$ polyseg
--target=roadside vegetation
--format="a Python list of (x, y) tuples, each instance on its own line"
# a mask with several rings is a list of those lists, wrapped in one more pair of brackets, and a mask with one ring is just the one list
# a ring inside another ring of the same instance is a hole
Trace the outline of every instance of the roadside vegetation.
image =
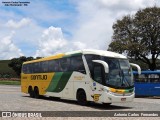
[(15, 71), (7, 65), (12, 61), (10, 60), (0, 60), (0, 85), (20, 85), (20, 77), (18, 76), (17, 75)]

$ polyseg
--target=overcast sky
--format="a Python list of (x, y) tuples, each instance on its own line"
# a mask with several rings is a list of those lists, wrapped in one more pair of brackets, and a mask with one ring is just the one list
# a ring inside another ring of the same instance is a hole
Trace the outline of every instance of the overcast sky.
[(14, 57), (25, 56), (48, 56), (57, 53), (89, 48), (94, 49), (99, 49), (106, 50), (111, 41), (112, 33), (113, 35), (112, 25), (117, 19), (121, 19), (124, 15), (136, 13), (137, 10), (156, 5), (156, 6), (160, 6), (159, 0), (96, 0), (13, 0), (16, 1), (26, 1), (31, 3), (26, 6), (6, 6), (1, 2), (8, 1), (14, 1), (12, 0), (1, 0), (0, 7), (0, 59), (10, 59)]

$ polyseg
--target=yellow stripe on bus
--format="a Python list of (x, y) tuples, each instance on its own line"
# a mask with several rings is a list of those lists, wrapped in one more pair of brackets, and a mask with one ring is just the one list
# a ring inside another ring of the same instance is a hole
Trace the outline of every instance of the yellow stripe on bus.
[(52, 56), (39, 59), (25, 62), (22, 64), (26, 64), (31, 63), (44, 61), (49, 60), (62, 58), (62, 57), (66, 55), (61, 53), (53, 56)]
[(120, 93), (121, 94), (125, 93), (125, 90), (123, 89), (119, 89), (109, 88), (110, 91), (116, 93)]

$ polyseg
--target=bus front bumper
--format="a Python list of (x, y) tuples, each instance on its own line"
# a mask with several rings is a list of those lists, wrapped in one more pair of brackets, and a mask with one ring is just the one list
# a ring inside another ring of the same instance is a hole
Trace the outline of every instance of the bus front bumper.
[(124, 103), (127, 102), (132, 102), (135, 96), (135, 93), (133, 93), (130, 95), (124, 95), (124, 96), (119, 94), (118, 96), (118, 94), (116, 95), (112, 93), (106, 93), (104, 96), (104, 103), (111, 103), (124, 102)]

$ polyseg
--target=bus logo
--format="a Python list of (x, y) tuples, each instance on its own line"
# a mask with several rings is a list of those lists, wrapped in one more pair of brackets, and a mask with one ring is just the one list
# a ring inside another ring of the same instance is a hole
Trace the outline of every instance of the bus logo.
[(99, 96), (100, 98), (101, 94), (93, 94), (95, 95), (91, 95), (91, 96), (94, 100), (95, 101), (99, 101)]

